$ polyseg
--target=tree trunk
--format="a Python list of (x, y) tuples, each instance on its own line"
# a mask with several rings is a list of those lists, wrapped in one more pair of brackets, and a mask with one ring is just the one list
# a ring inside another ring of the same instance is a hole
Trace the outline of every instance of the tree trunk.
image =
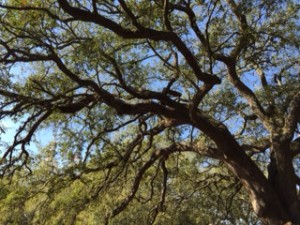
[[(223, 159), (233, 173), (240, 179), (248, 193), (251, 201), (252, 206), (254, 210), (257, 215), (265, 224), (274, 225), (281, 225), (288, 221), (289, 221), (289, 217), (285, 209), (281, 203), (276, 193), (271, 185), (267, 179), (254, 162), (240, 149), (235, 149), (236, 154), (230, 155), (225, 154)], [(234, 150), (231, 147), (230, 151)]]
[(195, 126), (201, 130), (211, 138), (216, 144), (219, 150), (221, 156), (221, 160), (225, 162), (231, 171), (240, 179), (248, 193), (254, 210), (257, 215), (265, 224), (270, 225), (296, 224), (300, 225), (300, 209), (296, 191), (296, 184), (294, 178), (294, 171), (292, 163), (292, 156), (288, 154), (290, 141), (283, 142), (278, 143), (276, 138), (272, 138), (272, 147), (276, 157), (276, 161), (272, 160), (271, 162), (278, 173), (274, 174), (275, 179), (273, 183), (269, 180), (267, 178), (260, 169), (246, 153), (226, 127), (220, 124), (214, 123), (203, 117), (197, 115)]
[(300, 212), (297, 207), (294, 209), (297, 199), (295, 196), (296, 189), (292, 190), (290, 183), (288, 192), (286, 194), (284, 188), (286, 184), (281, 182), (292, 182), (290, 181), (285, 181), (290, 177), (279, 176), (282, 177), (278, 181), (279, 188), (275, 189), (275, 188), (259, 168), (244, 151), (234, 138), (229, 131), (222, 129), (218, 129), (219, 134), (211, 136), (214, 140), (223, 155), (223, 160), (234, 174), (240, 179), (249, 195), (254, 211), (264, 224), (268, 225), (272, 225), (293, 224), (300, 224), (299, 218)]
[(289, 147), (290, 145), (290, 141), (280, 140), (280, 135), (274, 135), (271, 141), (271, 155), (270, 162), (268, 170), (269, 174), (269, 180), (275, 191), (282, 205), (287, 212), (291, 221), (295, 224), (300, 224), (300, 205), (299, 200), (297, 195), (297, 191), (295, 177), (295, 172), (293, 166), (292, 160), (293, 160)]

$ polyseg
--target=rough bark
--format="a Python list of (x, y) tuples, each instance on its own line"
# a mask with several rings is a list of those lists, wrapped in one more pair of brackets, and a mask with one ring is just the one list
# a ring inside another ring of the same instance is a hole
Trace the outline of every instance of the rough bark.
[(265, 224), (274, 225), (280, 225), (289, 222), (292, 218), (289, 211), (282, 202), (280, 196), (274, 188), (254, 162), (245, 153), (230, 133), (224, 130), (217, 135), (213, 135), (212, 137), (215, 141), (218, 147), (223, 153), (223, 159), (233, 173), (240, 179), (248, 193), (254, 210), (257, 215)]
[(280, 136), (276, 135), (272, 139), (271, 144), (272, 142), (271, 149), (272, 153), (271, 154), (271, 161), (269, 167), (269, 180), (275, 191), (282, 205), (287, 212), (291, 221), (295, 224), (300, 224), (300, 206), (296, 190), (295, 172), (293, 167), (292, 160), (293, 160), (291, 152), (289, 148), (291, 142), (287, 141), (280, 142)]

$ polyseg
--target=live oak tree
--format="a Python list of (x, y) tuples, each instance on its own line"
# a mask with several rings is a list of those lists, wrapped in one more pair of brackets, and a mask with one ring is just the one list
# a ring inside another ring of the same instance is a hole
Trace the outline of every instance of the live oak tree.
[(300, 120), (299, 27), (300, 6), (298, 1), (228, 0), (220, 1), (172, 0), (119, 0), (33, 1), (21, 0), (17, 1), (1, 1), (0, 50), (1, 73), (0, 84), (1, 106), (0, 116), (2, 120), (13, 119), (19, 126), (12, 140), (2, 152), (1, 168), (2, 176), (11, 176), (22, 167), (28, 169), (34, 154), (29, 152), (29, 145), (40, 129), (52, 130), (55, 139), (49, 153), (58, 153), (59, 159), (53, 169), (64, 173), (76, 180), (98, 172), (98, 181), (92, 184), (94, 192), (85, 199), (84, 205), (101, 195), (102, 191), (117, 184), (119, 180), (124, 180), (127, 189), (111, 211), (106, 215), (107, 221), (130, 207), (130, 202), (138, 200), (140, 192), (144, 185), (150, 185), (148, 201), (154, 192), (159, 194), (149, 222), (153, 223), (164, 207), (169, 184), (175, 179), (171, 175), (181, 168), (175, 159), (185, 157), (188, 152), (201, 156), (197, 164), (199, 171), (207, 165), (206, 159), (210, 159), (225, 165), (242, 185), (249, 197), (253, 210), (264, 224), (300, 224), (299, 179), (299, 159), (300, 151), (299, 124)]

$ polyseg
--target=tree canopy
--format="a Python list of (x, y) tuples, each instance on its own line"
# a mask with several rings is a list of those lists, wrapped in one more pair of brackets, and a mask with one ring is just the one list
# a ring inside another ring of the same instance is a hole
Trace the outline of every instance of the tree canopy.
[[(4, 224), (138, 224), (208, 224), (300, 224), (300, 130), (300, 47), (300, 5), (298, 1), (266, 0), (108, 0), (6, 0), (0, 2), (0, 116), (2, 123), (1, 132), (6, 132), (5, 121), (18, 125), (10, 141), (1, 139), (1, 187), (0, 202)], [(38, 144), (39, 134), (47, 131), (54, 138), (45, 144)], [(32, 148), (34, 142), (38, 147)]]

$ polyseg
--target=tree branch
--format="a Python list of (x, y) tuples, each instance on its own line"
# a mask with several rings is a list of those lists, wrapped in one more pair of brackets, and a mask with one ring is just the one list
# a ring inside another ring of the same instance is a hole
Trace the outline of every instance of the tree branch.
[(300, 121), (300, 91), (298, 91), (293, 98), (289, 106), (289, 111), (286, 121), (284, 129), (284, 134), (287, 136), (285, 137), (291, 140), (293, 138), (294, 132), (296, 129), (297, 125)]
[(222, 81), (216, 76), (211, 74), (205, 73), (201, 70), (195, 57), (185, 44), (174, 32), (158, 31), (150, 28), (146, 28), (138, 25), (138, 30), (134, 31), (124, 28), (120, 25), (113, 21), (102, 16), (98, 14), (96, 15), (84, 10), (70, 6), (66, 0), (58, 0), (59, 3), (63, 10), (75, 18), (82, 21), (91, 22), (95, 23), (110, 30), (116, 34), (124, 38), (135, 39), (148, 39), (158, 41), (164, 41), (171, 42), (174, 44), (184, 57), (193, 70), (196, 77), (200, 80), (206, 83), (214, 84), (218, 84)]
[(236, 71), (236, 61), (233, 59), (231, 59), (231, 62), (227, 62), (227, 64), (229, 80), (232, 84), (238, 90), (241, 95), (247, 99), (249, 105), (253, 111), (262, 121), (267, 128), (270, 128), (269, 120), (268, 115), (263, 108), (255, 95), (250, 88), (247, 87), (239, 78)]
[(127, 196), (119, 206), (112, 211), (112, 213), (111, 217), (114, 217), (124, 210), (134, 197), (138, 189), (143, 176), (144, 176), (145, 172), (155, 163), (157, 159), (163, 157), (167, 157), (172, 153), (173, 153), (178, 149), (174, 149), (173, 146), (170, 146), (170, 147), (163, 149), (157, 150), (153, 152), (150, 158), (141, 168), (138, 172), (134, 180), (133, 185), (131, 189), (131, 193)]

